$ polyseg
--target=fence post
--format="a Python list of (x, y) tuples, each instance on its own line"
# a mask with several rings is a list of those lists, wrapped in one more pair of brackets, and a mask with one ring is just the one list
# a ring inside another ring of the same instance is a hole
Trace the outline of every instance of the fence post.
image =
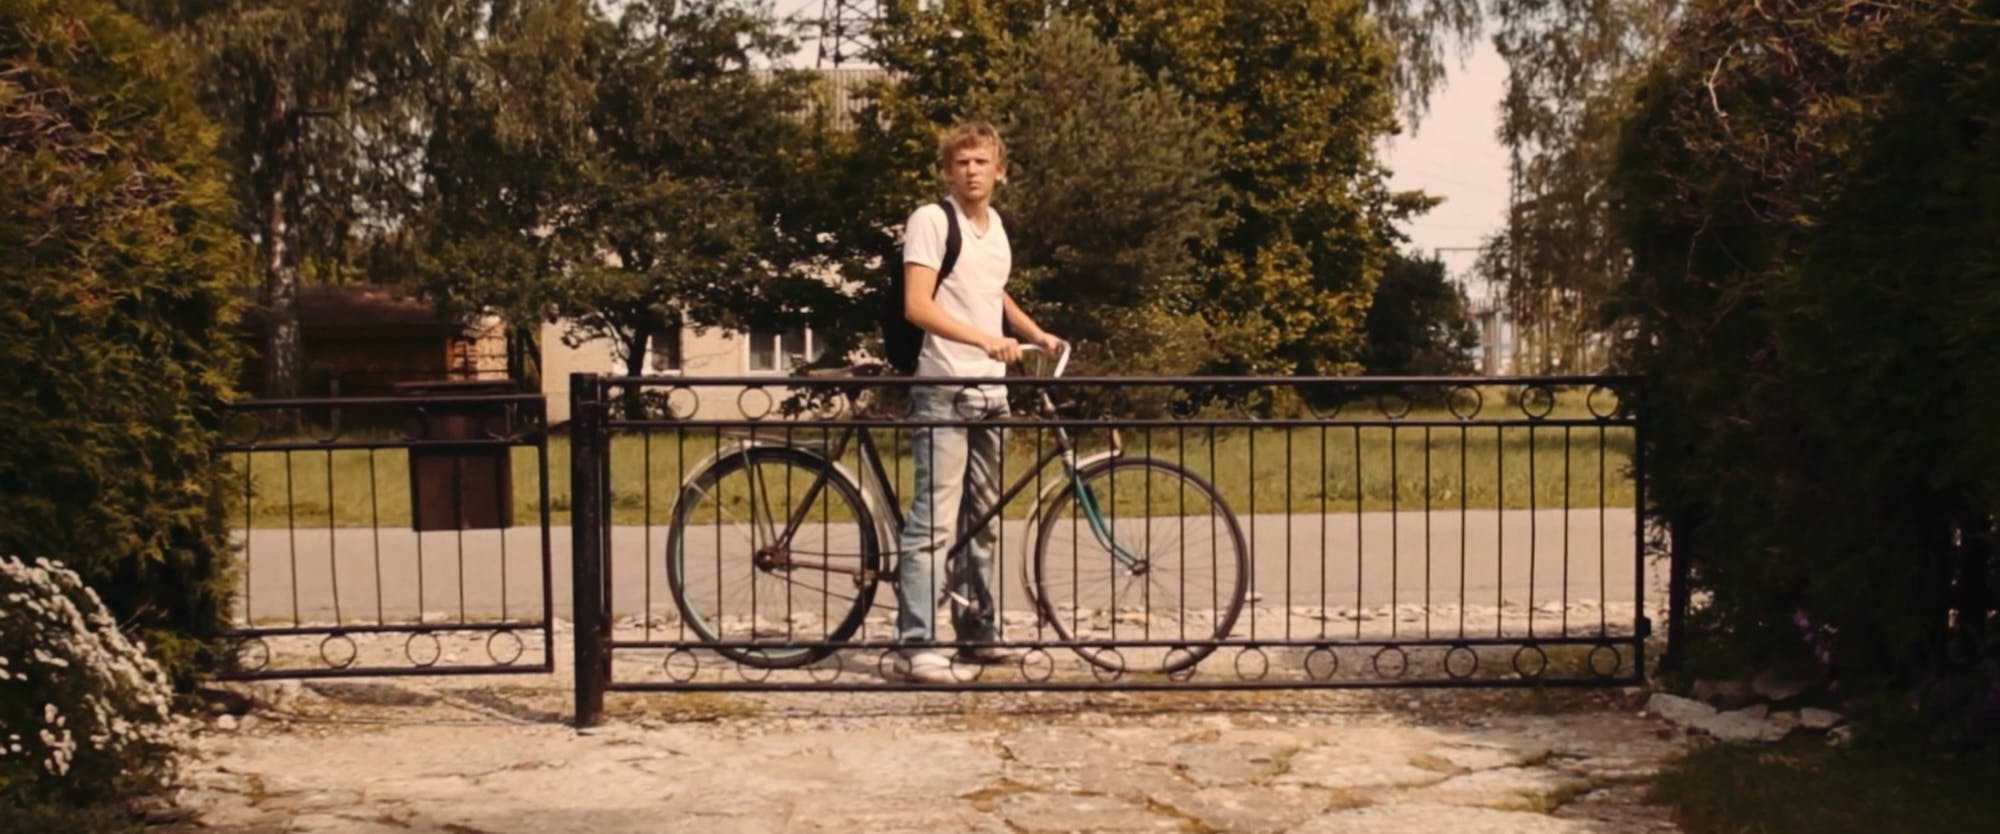
[(570, 412), (572, 576), (575, 689), (575, 725), (583, 728), (601, 722), (605, 690), (609, 682), (608, 613), (604, 590), (605, 527), (603, 477), (608, 462), (605, 453), (604, 405), (597, 374), (573, 373), (570, 378)]

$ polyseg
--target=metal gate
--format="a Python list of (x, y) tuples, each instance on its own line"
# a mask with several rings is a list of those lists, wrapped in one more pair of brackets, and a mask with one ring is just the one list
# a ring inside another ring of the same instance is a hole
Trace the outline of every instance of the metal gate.
[[(578, 723), (595, 722), (607, 691), (748, 689), (857, 690), (912, 686), (952, 689), (1607, 686), (1642, 682), (1654, 608), (1666, 583), (1645, 571), (1654, 524), (1645, 514), (1641, 387), (1634, 377), (1011, 379), (994, 553), (989, 605), (1001, 633), (975, 647), (1008, 649), (1005, 664), (954, 663), (949, 683), (910, 684), (898, 632), (897, 543), (911, 478), (909, 453), (916, 429), (992, 427), (979, 421), (905, 419), (913, 379), (885, 377), (622, 378), (576, 375), (570, 382)], [(938, 650), (976, 648), (954, 641), (939, 612)], [(947, 608), (981, 603), (947, 591)]]
[(217, 452), (233, 466), (232, 526), (241, 558), (232, 625), (225, 633), (231, 651), (218, 676), (242, 679), (547, 672), (553, 670), (551, 523), (548, 432), (542, 396), (505, 393), (512, 383), (437, 383), (403, 386), (396, 397), (248, 401), (232, 405), (234, 425)]

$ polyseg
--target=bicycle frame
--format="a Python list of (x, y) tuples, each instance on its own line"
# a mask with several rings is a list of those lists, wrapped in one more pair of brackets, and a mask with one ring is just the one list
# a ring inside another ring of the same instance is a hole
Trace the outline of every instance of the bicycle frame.
[[(864, 427), (852, 426), (842, 431), (824, 453), (808, 448), (804, 451), (822, 458), (826, 462), (804, 491), (795, 498), (781, 529), (770, 529), (767, 544), (759, 548), (759, 557), (787, 565), (853, 575), (859, 583), (879, 580), (854, 567), (793, 559), (789, 554), (789, 542), (806, 522), (815, 501), (832, 477), (850, 477), (837, 462), (846, 456), (851, 444), (864, 467), (855, 481), (882, 510), (888, 525), (885, 541), (894, 542), (906, 519), (876, 441)], [(1094, 534), (1124, 563), (1131, 564), (1138, 560), (1111, 540), (1111, 535), (1088, 491), (1081, 489), (1080, 471), (1091, 463), (1122, 454), (1115, 441), (1112, 449), (1087, 458), (1079, 458), (1067, 432), (1058, 428), (1056, 447), (1044, 453), (1003, 491), (993, 505), (959, 532), (947, 553), (966, 545), (977, 531), (994, 522), (1009, 504), (1039, 480), (1036, 476), (1058, 460), (1063, 461), (1063, 476), (1045, 483), (1036, 501), (1037, 515), (1050, 496), (1066, 486), (1075, 486), (1082, 499), (1082, 510)], [(754, 500), (749, 504), (753, 524), (777, 519), (771, 509)], [(751, 440), (743, 443), (727, 454), (746, 455), (758, 447), (802, 447)], [(752, 491), (766, 495), (754, 467), (746, 467), (752, 478)], [(889, 549), (886, 553), (900, 559), (901, 550)]]
[[(865, 426), (853, 425), (843, 430), (823, 454), (806, 447), (805, 452), (821, 456), (825, 463), (801, 497), (795, 501), (782, 531), (772, 530), (768, 544), (758, 549), (756, 559), (769, 566), (802, 567), (851, 575), (858, 584), (881, 580), (859, 568), (793, 559), (788, 545), (805, 520), (814, 502), (831, 477), (847, 477), (838, 462), (846, 456), (851, 442), (864, 467), (857, 481), (866, 496), (886, 507), (885, 542), (896, 542), (906, 519), (876, 442)], [(977, 532), (995, 521), (1007, 505), (1024, 492), (1053, 461), (1063, 461), (1063, 477), (1043, 485), (1030, 518), (1031, 528), (1052, 495), (1067, 486), (1078, 496), (1079, 509), (1093, 535), (1119, 563), (1132, 568), (1142, 561), (1116, 542), (1092, 494), (1083, 487), (1081, 473), (1088, 465), (1123, 454), (1119, 434), (1113, 429), (1110, 450), (1081, 459), (1067, 429), (1055, 427), (1056, 447), (1042, 454), (1028, 470), (1002, 491), (992, 506), (961, 530), (946, 552), (953, 552), (966, 545)], [(747, 453), (758, 446), (795, 445), (758, 443), (754, 437), (740, 446), (736, 453), (745, 455), (753, 492), (764, 494), (754, 467), (748, 466)], [(1044, 410), (1054, 414), (1055, 406), (1045, 390), (1041, 394)], [(753, 527), (757, 522), (758, 501), (750, 501)], [(1068, 358), (1066, 349), (1055, 370), (1059, 375)], [(901, 549), (887, 549), (886, 553), (900, 560)], [(768, 507), (764, 508), (764, 519), (774, 518)]]

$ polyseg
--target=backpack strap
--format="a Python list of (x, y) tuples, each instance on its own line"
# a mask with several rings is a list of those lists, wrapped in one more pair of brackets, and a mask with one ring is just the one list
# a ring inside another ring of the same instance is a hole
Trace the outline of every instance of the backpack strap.
[[(950, 274), (955, 266), (962, 247), (962, 236), (954, 207), (948, 198), (940, 198), (937, 203), (947, 216), (947, 235), (944, 255), (938, 271), (938, 286), (940, 287), (945, 277)], [(997, 207), (989, 205), (988, 209), (1004, 226), (1006, 222), (1004, 216)], [(934, 288), (934, 297), (938, 288)]]
[(938, 279), (933, 291), (934, 298), (945, 279), (955, 267), (962, 247), (962, 238), (954, 207), (948, 198), (941, 198), (936, 202), (943, 210), (947, 219), (947, 234), (944, 255), (938, 271)]

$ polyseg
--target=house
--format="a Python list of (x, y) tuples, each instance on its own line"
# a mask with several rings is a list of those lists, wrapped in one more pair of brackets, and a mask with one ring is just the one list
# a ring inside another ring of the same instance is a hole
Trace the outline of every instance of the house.
[[(776, 380), (791, 374), (800, 363), (818, 359), (823, 349), (808, 328), (784, 333), (758, 330), (746, 333), (714, 328), (699, 330), (688, 328), (676, 334), (663, 334), (652, 337), (641, 375), (660, 378), (770, 377)], [(551, 425), (569, 419), (569, 375), (580, 372), (624, 377), (628, 368), (621, 346), (606, 338), (589, 339), (571, 348), (564, 339), (574, 327), (566, 321), (544, 324), (540, 334), (541, 379)], [(738, 400), (744, 386), (699, 386), (688, 389), (696, 398), (686, 403), (689, 414), (676, 399), (675, 418), (737, 419), (745, 416)]]
[[(470, 325), (441, 315), (432, 303), (398, 294), (391, 288), (368, 285), (312, 285), (299, 288), (298, 313), (302, 349), (298, 395), (305, 397), (360, 397), (396, 395), (396, 383), (450, 380), (506, 380), (508, 376), (505, 330), (497, 318), (489, 317)], [(260, 392), (265, 374), (264, 347), (269, 318), (266, 309), (256, 303), (256, 287), (240, 288), (238, 292), (251, 301), (239, 331), (251, 347), (240, 382), (242, 391)]]
[[(391, 288), (365, 285), (301, 287), (299, 305), (302, 351), (299, 397), (398, 397), (400, 384), (445, 381), (508, 381), (506, 328), (496, 316), (468, 324), (440, 315), (432, 303), (398, 294)], [(822, 351), (809, 330), (742, 333), (713, 328), (654, 338), (642, 374), (660, 377), (784, 377)], [(542, 324), (540, 334), (539, 375), (551, 426), (569, 419), (569, 375), (577, 371), (622, 377), (627, 369), (621, 349), (609, 338), (588, 339), (571, 348), (563, 338), (574, 328), (568, 320)], [(254, 301), (255, 287), (240, 292), (252, 301), (239, 330), (250, 350), (238, 385), (245, 392), (260, 392), (265, 371), (264, 340), (269, 316)], [(694, 414), (679, 413), (675, 416), (728, 419), (740, 416), (737, 402), (741, 387), (699, 387), (700, 403)]]

